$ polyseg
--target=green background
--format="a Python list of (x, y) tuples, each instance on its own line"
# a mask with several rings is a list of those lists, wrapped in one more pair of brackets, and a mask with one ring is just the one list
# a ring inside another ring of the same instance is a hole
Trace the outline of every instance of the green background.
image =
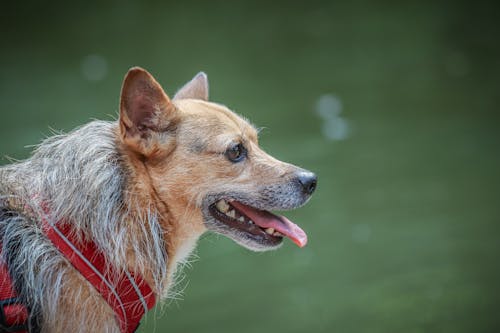
[[(30, 147), (55, 129), (67, 131), (94, 118), (115, 119), (121, 81), (128, 68), (137, 64), (150, 70), (170, 94), (201, 69), (207, 73), (211, 84), (211, 100), (226, 104), (264, 129), (261, 133), (261, 145), (273, 155), (312, 170), (319, 175), (319, 188), (309, 205), (286, 215), (303, 227), (309, 235), (309, 245), (301, 250), (288, 241), (278, 252), (254, 254), (221, 237), (207, 235), (199, 242), (197, 257), (179, 284), (182, 294), (150, 314), (139, 332), (500, 332), (500, 204), (500, 116), (500, 16), (496, 2), (380, 1), (310, 1), (305, 2), (237, 1), (102, 1), (73, 3), (69, 1), (3, 1), (0, 13), (0, 125), (0, 154), (22, 159), (29, 155)], [(341, 114), (327, 122), (316, 113), (318, 99), (326, 94), (341, 102)], [(348, 135), (331, 141), (321, 128), (348, 123)]]

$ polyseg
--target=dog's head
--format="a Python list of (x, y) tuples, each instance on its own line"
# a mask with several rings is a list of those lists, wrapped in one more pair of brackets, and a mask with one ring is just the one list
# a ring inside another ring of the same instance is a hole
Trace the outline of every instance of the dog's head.
[(266, 153), (259, 147), (257, 131), (253, 126), (224, 106), (208, 101), (208, 84), (206, 75), (201, 73), (179, 90), (173, 99), (169, 98), (162, 88), (148, 72), (140, 68), (132, 68), (127, 74), (123, 83), (120, 107), (120, 136), (124, 146), (135, 161), (136, 171), (148, 175), (144, 182), (150, 192), (167, 207), (175, 222), (200, 230), (205, 228), (228, 237), (245, 247), (259, 251), (277, 248), (281, 244), (284, 237), (288, 237), (301, 247), (307, 243), (307, 236), (300, 228), (284, 217), (271, 214), (269, 210), (288, 210), (296, 208), (306, 203), (316, 188), (316, 177), (313, 173), (276, 159)]

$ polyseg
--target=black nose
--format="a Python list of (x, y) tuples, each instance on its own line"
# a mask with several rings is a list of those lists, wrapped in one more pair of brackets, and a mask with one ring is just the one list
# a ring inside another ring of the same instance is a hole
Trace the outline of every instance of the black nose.
[(307, 171), (303, 171), (299, 173), (297, 177), (299, 181), (303, 188), (304, 193), (310, 195), (315, 191), (317, 184), (317, 177), (314, 173)]

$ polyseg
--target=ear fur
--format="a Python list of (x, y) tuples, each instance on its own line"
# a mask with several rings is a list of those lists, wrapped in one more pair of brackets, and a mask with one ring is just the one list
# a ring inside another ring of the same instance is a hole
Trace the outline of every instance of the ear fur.
[(207, 75), (203, 72), (199, 72), (194, 78), (183, 86), (174, 96), (174, 100), (179, 99), (198, 99), (208, 101), (209, 95), (209, 88), (208, 79)]
[(175, 107), (160, 85), (149, 72), (139, 67), (134, 67), (129, 70), (124, 79), (121, 92), (120, 105), (120, 132), (122, 141), (141, 153), (146, 154), (152, 149), (153, 143), (153, 139), (175, 127), (176, 110)]

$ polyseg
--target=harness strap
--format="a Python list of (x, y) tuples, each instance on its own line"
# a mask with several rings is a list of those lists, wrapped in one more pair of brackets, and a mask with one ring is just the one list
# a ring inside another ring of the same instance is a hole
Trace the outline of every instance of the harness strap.
[[(27, 333), (28, 331), (27, 327), (28, 311), (25, 305), (21, 303), (15, 290), (9, 273), (5, 261), (0, 258), (0, 332), (9, 332)], [(2, 247), (0, 243), (0, 254)]]
[[(52, 243), (82, 275), (101, 295), (113, 310), (122, 333), (131, 333), (135, 332), (142, 318), (148, 310), (152, 309), (156, 302), (155, 296), (151, 288), (141, 276), (127, 271), (123, 272), (117, 270), (106, 262), (106, 258), (99, 250), (94, 242), (80, 239), (68, 224), (59, 222), (52, 224), (43, 216), (42, 221), (42, 230)], [(19, 299), (11, 279), (6, 263), (1, 258), (2, 245), (0, 242), (0, 333), (7, 332), (28, 333), (28, 324), (29, 310)], [(44, 212), (48, 215), (48, 207), (43, 207)]]
[(120, 326), (121, 333), (133, 333), (137, 328), (142, 318), (156, 303), (155, 296), (149, 285), (145, 282), (141, 276), (137, 276), (130, 272), (118, 272), (107, 264), (104, 256), (97, 248), (95, 243), (87, 241), (79, 241), (68, 225), (62, 224), (53, 225), (43, 218), (43, 229), (45, 233), (54, 245), (70, 262), (95, 288), (102, 296), (114, 311)]

